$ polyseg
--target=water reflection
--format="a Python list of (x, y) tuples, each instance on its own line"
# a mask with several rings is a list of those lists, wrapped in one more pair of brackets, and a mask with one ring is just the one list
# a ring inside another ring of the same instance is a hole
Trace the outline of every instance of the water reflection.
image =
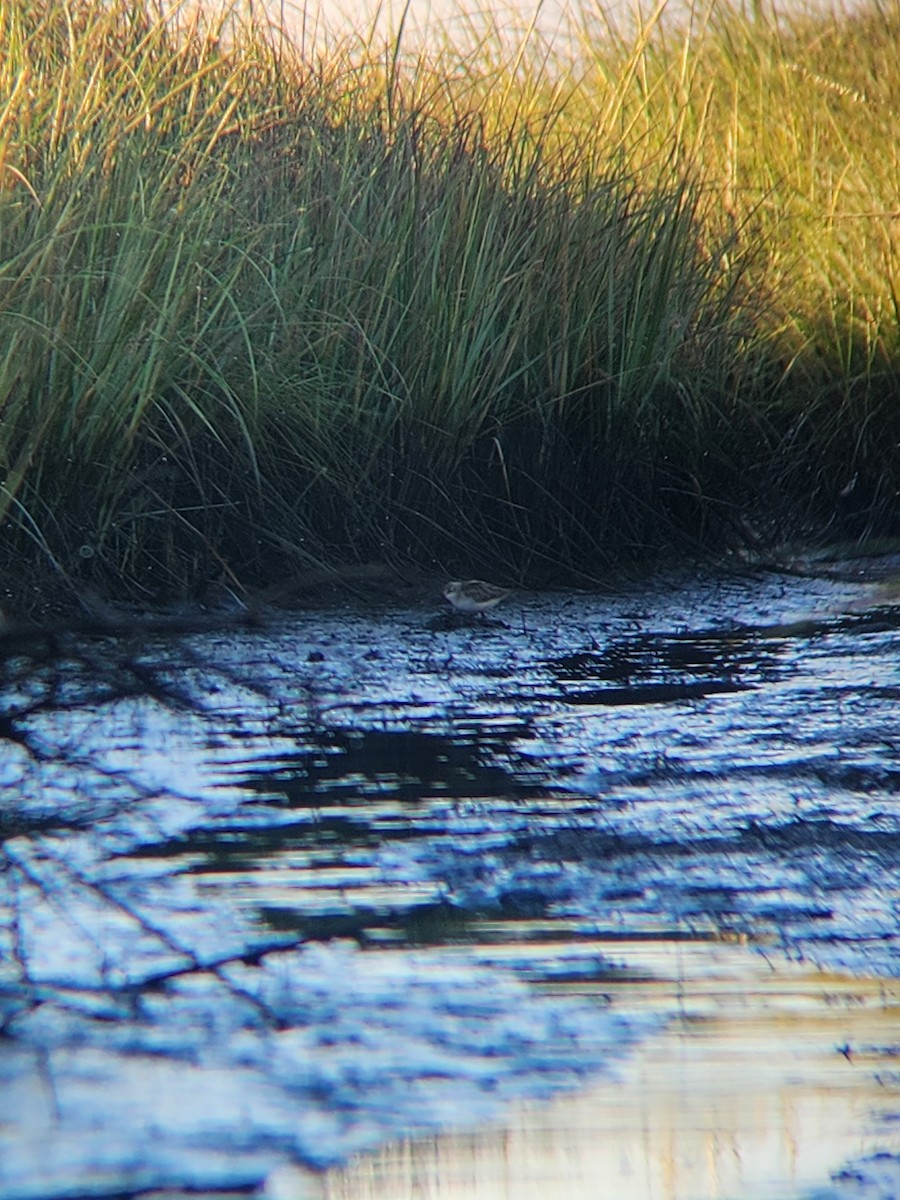
[(616, 949), (643, 983), (605, 981), (606, 1002), (644, 1007), (674, 1005), (679, 1015), (663, 1034), (652, 1037), (618, 1072), (617, 1078), (547, 1105), (520, 1105), (513, 1120), (494, 1130), (407, 1141), (330, 1174), (321, 1182), (321, 1195), (329, 1200), (492, 1200), (514, 1196), (519, 1200), (782, 1200), (806, 1195), (847, 1161), (891, 1146), (900, 1151), (900, 1130), (891, 1134), (886, 1124), (899, 1081), (893, 1045), (900, 1021), (900, 989), (892, 983), (824, 975), (798, 964), (777, 963), (722, 944), (622, 942)]
[[(626, 1197), (749, 1196), (773, 1182), (765, 1200), (794, 1194), (810, 1160), (845, 1163), (875, 1130), (882, 1148), (897, 1145), (891, 1128), (865, 1125), (861, 1104), (897, 1105), (895, 984), (900, 954), (896, 724), (898, 613), (840, 616), (836, 584), (727, 578), (617, 597), (522, 596), (522, 618), (504, 626), (441, 622), (428, 605), (374, 615), (363, 607), (295, 615), (259, 633), (225, 631), (171, 643), (75, 645), (66, 661), (12, 664), (0, 700), (9, 737), (0, 830), (0, 1190), (4, 1197), (128, 1196), (153, 1189), (252, 1189), (290, 1162), (318, 1168), (391, 1142), (394, 1148), (325, 1183), (364, 1197), (376, 1172), (390, 1195), (468, 1195), (465, 1187), (594, 1198), (598, 1173)], [(874, 985), (833, 982), (802, 967), (803, 955), (837, 969), (884, 977), (881, 1009)], [(583, 1086), (615, 1067), (621, 1082), (546, 1108), (522, 1104)], [(397, 1144), (409, 1132), (487, 1129), (494, 1133)]]

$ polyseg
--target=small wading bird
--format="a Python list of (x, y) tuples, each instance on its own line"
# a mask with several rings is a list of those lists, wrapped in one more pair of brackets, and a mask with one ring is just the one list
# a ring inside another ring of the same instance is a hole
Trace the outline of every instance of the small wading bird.
[(466, 581), (451, 581), (443, 588), (443, 595), (457, 611), (467, 613), (483, 613), (495, 607), (510, 594), (510, 589), (505, 589), (480, 580), (470, 580)]

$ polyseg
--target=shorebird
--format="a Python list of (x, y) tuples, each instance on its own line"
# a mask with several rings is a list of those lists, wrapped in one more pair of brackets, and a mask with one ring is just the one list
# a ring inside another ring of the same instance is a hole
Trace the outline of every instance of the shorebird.
[(450, 581), (443, 589), (444, 596), (456, 610), (466, 613), (482, 613), (494, 608), (506, 597), (510, 594), (510, 590), (479, 580), (470, 580), (466, 581)]

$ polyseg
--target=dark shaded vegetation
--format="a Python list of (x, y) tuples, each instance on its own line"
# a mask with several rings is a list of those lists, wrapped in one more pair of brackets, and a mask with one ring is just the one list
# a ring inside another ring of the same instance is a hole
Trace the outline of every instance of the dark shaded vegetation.
[[(589, 579), (659, 555), (757, 551), (791, 533), (866, 536), (898, 532), (897, 144), (890, 138), (900, 76), (896, 16), (881, 10), (784, 18), (694, 11), (691, 29), (661, 26), (640, 36), (581, 33), (578, 83), (565, 94), (536, 47), (510, 63), (492, 46), (413, 57), (337, 49), (327, 58), (297, 51), (277, 31), (230, 13), (167, 21), (126, 0), (111, 5), (14, 3), (2, 11), (0, 229), (0, 555), (14, 612), (112, 595), (150, 604), (204, 594), (214, 584), (242, 597), (308, 571), (378, 561), (537, 583), (562, 576)], [(756, 120), (760, 96), (786, 120)]]

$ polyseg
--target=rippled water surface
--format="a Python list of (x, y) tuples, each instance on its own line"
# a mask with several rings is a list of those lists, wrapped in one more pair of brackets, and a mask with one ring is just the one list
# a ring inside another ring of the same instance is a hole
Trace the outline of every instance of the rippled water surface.
[(898, 801), (899, 612), (866, 583), (769, 575), (678, 581), (609, 596), (520, 594), (492, 620), (455, 621), (430, 600), (340, 606), (273, 618), (264, 629), (161, 640), (87, 638), (8, 660), (2, 692), (0, 954), (0, 1193), (5, 1197), (121, 1196), (157, 1189), (332, 1196), (597, 1196), (600, 1177), (623, 1199), (900, 1195)]

